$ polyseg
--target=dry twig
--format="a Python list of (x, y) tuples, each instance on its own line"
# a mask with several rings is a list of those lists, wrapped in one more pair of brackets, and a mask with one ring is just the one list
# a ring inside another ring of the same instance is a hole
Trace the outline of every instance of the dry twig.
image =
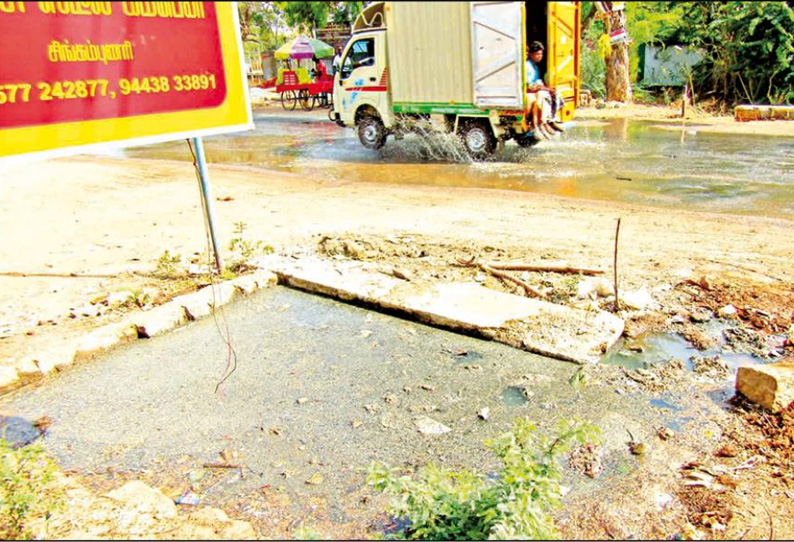
[(472, 257), (471, 259), (465, 260), (457, 259), (457, 261), (460, 265), (469, 267), (474, 266), (481, 270), (489, 273), (501, 279), (511, 282), (520, 286), (523, 288), (526, 294), (541, 298), (546, 298), (545, 294), (520, 279), (517, 278), (493, 268), (489, 265), (481, 263), (475, 261), (477, 257)]
[(544, 272), (551, 272), (567, 274), (598, 275), (605, 273), (601, 270), (564, 266), (540, 266), (517, 264), (506, 264), (488, 263), (487, 265), (494, 269), (503, 270), (521, 271)]

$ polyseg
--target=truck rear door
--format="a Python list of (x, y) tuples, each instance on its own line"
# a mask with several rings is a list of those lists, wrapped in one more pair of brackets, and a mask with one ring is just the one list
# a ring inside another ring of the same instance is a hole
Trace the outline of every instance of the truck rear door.
[(564, 106), (560, 116), (563, 121), (570, 120), (578, 102), (579, 86), (579, 35), (580, 31), (579, 10), (579, 2), (548, 2), (548, 24), (547, 65), (548, 85), (554, 87), (564, 100)]
[(472, 33), (472, 50), (474, 97), (475, 105), (485, 108), (489, 107), (515, 109), (523, 109), (523, 87), (525, 55), (523, 48), (524, 2), (488, 2), (472, 1), (470, 5)]

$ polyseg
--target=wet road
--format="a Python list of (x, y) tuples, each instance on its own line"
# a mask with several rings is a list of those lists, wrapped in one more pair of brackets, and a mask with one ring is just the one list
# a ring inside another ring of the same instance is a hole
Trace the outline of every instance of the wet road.
[[(263, 290), (226, 308), (217, 324), (211, 317), (154, 339), (128, 344), (39, 386), (2, 397), (1, 408), (31, 420), (45, 414), (54, 420), (45, 442), (65, 468), (94, 471), (111, 467), (117, 470), (167, 470), (186, 488), (204, 463), (217, 461), (220, 450), (236, 450), (245, 469), (245, 479), (230, 470), (223, 483), (202, 491), (205, 504), (218, 504), (264, 486), (281, 487), (299, 504), (318, 494), (328, 498), (341, 521), (346, 497), (364, 487), (363, 468), (376, 459), (400, 466), (436, 461), (448, 466), (465, 466), (485, 470), (494, 467), (493, 457), (483, 449), (482, 440), (507, 430), (516, 417), (526, 415), (546, 432), (560, 419), (576, 417), (597, 425), (604, 431), (607, 472), (627, 472), (638, 464), (625, 450), (626, 427), (638, 438), (646, 438), (656, 425), (676, 423), (670, 409), (648, 407), (651, 397), (641, 393), (619, 396), (611, 386), (585, 386), (578, 396), (567, 382), (578, 366), (537, 356), (502, 345), (455, 334), (282, 287)], [(214, 389), (226, 366), (227, 346), (218, 332), (228, 324), (238, 367), (216, 396)], [(415, 418), (426, 415), (452, 429), (444, 435), (423, 435), (416, 429)], [(565, 482), (583, 493), (610, 481), (610, 474), (595, 481), (578, 474)], [(528, 402), (510, 392), (515, 384), (529, 387)], [(482, 407), (491, 408), (487, 423), (476, 418)], [(305, 482), (319, 472), (322, 482), (312, 486)]]
[[(511, 141), (498, 151), (493, 161), (472, 164), (455, 138), (443, 135), (424, 138), (411, 134), (399, 142), (390, 137), (381, 152), (368, 151), (360, 145), (353, 129), (341, 128), (315, 115), (294, 113), (256, 116), (254, 132), (213, 137), (205, 139), (209, 162), (247, 165), (304, 174), (333, 181), (357, 181), (512, 189), (590, 199), (616, 201), (709, 212), (746, 214), (794, 218), (794, 140), (789, 138), (700, 133), (695, 125), (681, 126), (623, 119), (582, 122), (558, 139), (523, 150)], [(182, 141), (119, 151), (137, 157), (189, 160), (190, 155)]]

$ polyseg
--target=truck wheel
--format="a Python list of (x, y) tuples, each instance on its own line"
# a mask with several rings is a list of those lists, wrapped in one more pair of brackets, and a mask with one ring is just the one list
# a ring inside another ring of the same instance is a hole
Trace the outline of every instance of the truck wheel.
[(461, 134), (465, 147), (472, 158), (479, 160), (487, 158), (492, 155), (495, 149), (497, 141), (492, 132), (491, 127), (479, 122), (469, 122), (464, 125)]
[(380, 118), (371, 116), (364, 116), (360, 121), (358, 125), (358, 134), (361, 144), (366, 148), (378, 150), (385, 144), (386, 136), (386, 130)]

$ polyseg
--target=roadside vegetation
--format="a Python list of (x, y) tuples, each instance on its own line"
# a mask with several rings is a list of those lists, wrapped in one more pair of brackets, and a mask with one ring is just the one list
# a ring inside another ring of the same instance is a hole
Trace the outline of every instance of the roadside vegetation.
[(395, 539), (427, 540), (550, 539), (557, 536), (551, 512), (561, 507), (562, 493), (560, 482), (563, 474), (558, 460), (576, 440), (583, 445), (594, 442), (599, 434), (597, 427), (561, 421), (556, 438), (536, 434), (536, 428), (528, 420), (519, 419), (514, 422), (512, 430), (485, 443), (503, 464), (497, 473), (482, 473), (472, 470), (451, 471), (430, 464), (422, 468), (413, 476), (399, 475), (387, 465), (376, 463), (369, 467), (368, 481), (378, 491), (394, 496), (389, 512), (395, 518), (407, 520), (407, 525), (393, 535)]
[(52, 513), (63, 507), (63, 495), (55, 482), (57, 468), (51, 457), (47, 453), (40, 441), (26, 446), (16, 447), (4, 439), (0, 439), (0, 539), (30, 539), (32, 535), (30, 527), (32, 520), (41, 518), (48, 519)]

